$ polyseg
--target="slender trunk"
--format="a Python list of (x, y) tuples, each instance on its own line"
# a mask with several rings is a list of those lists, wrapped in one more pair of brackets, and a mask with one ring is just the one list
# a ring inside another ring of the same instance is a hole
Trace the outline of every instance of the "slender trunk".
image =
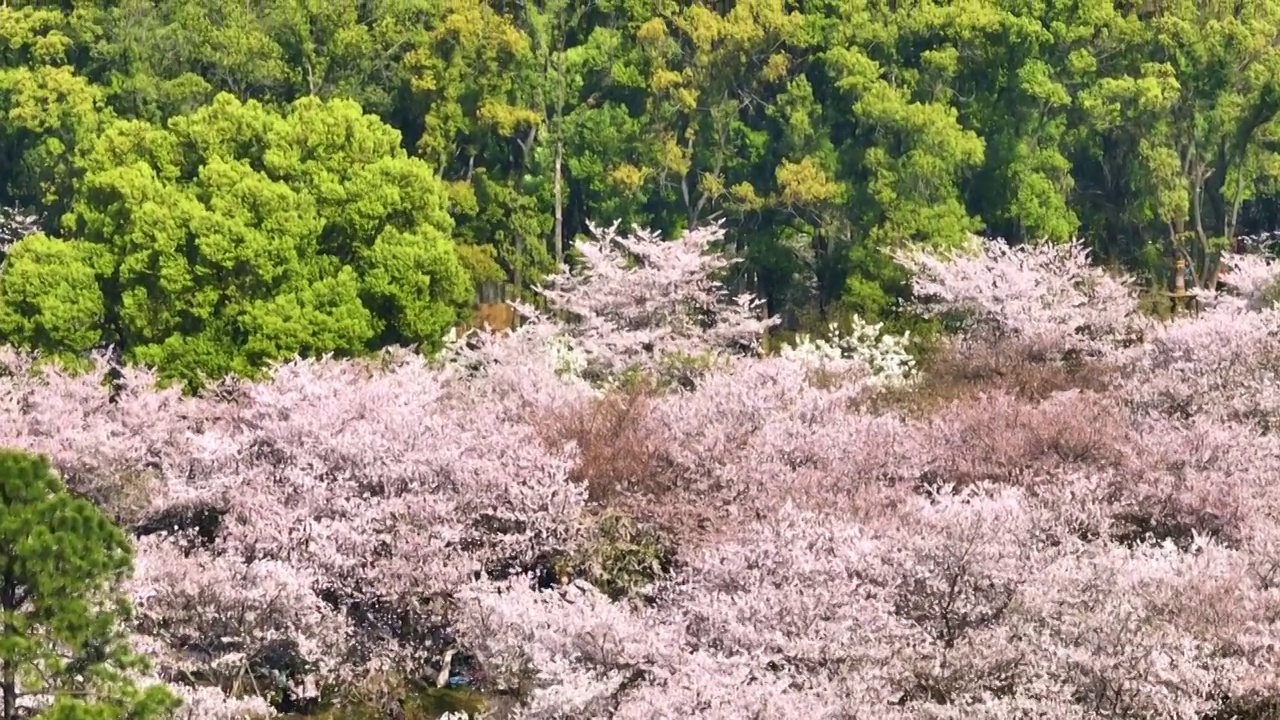
[[(755, 271), (749, 268), (739, 274), (739, 281), (737, 284), (737, 291), (740, 293), (755, 292), (756, 283), (754, 279)], [(746, 246), (745, 231), (740, 230), (734, 233), (734, 257), (740, 261), (745, 260), (745, 250)]]
[(562, 14), (557, 24), (559, 51), (556, 57), (556, 99), (555, 122), (554, 182), (554, 250), (557, 266), (563, 265), (564, 255), (563, 198), (563, 170), (564, 110), (566, 102), (565, 71), (566, 40)]
[(2, 679), (3, 689), (3, 720), (14, 720), (18, 717), (17, 702), (18, 697), (15, 667), (9, 660), (0, 663)]
[(516, 257), (513, 266), (514, 283), (516, 290), (518, 296), (522, 290), (522, 277), (521, 270), (524, 251), (524, 237), (522, 233), (517, 233), (515, 239), (515, 251)]
[(562, 177), (563, 143), (557, 132), (554, 162), (554, 235), (553, 239), (555, 256), (557, 267), (563, 264), (564, 254), (563, 229), (563, 195)]
[(1237, 173), (1236, 181), (1236, 187), (1233, 196), (1231, 210), (1226, 228), (1223, 235), (1234, 243), (1239, 226), (1239, 217), (1243, 201), (1244, 181), (1244, 173)]
[[(522, 140), (517, 137), (517, 143), (521, 146), (520, 173), (524, 173), (530, 166), (535, 142), (537, 141), (539, 126), (535, 124), (529, 131), (526, 139)], [(515, 239), (516, 245), (516, 257), (514, 278), (517, 294), (521, 291), (523, 279), (520, 272), (521, 265), (520, 260), (524, 257), (525, 239), (524, 234), (517, 234)]]
[(12, 665), (6, 660), (3, 664), (3, 720), (14, 720), (17, 716), (17, 709), (16, 707), (17, 695), (15, 675)]
[[(701, 202), (694, 203), (692, 199), (692, 187), (690, 186), (688, 174), (687, 172), (682, 179), (682, 186), (687, 212), (688, 228), (692, 229), (697, 226), (699, 215), (701, 208)], [(695, 136), (691, 134), (686, 144), (686, 147), (692, 170), (694, 154)]]
[(1194, 166), (1194, 172), (1191, 190), (1192, 208), (1192, 213), (1195, 235), (1203, 255), (1203, 263), (1196, 263), (1194, 254), (1189, 253), (1189, 260), (1196, 286), (1202, 288), (1206, 287), (1211, 253), (1209, 238), (1205, 227), (1203, 213), (1205, 182), (1206, 177), (1202, 166), (1198, 161)]

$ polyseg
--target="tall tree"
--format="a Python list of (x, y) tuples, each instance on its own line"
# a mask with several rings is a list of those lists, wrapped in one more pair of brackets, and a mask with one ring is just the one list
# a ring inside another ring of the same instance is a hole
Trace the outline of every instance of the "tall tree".
[[(349, 101), (298, 100), (283, 116), (258, 103), (222, 95), (196, 114), (173, 119), (165, 129), (137, 120), (114, 121), (76, 162), (83, 176), (65, 223), (70, 248), (31, 236), (17, 243), (14, 259), (46, 258), (70, 263), (56, 271), (70, 283), (84, 274), (69, 265), (77, 257), (94, 270), (103, 300), (101, 339), (118, 345), (130, 359), (159, 367), (163, 375), (192, 382), (233, 372), (250, 376), (266, 363), (301, 355), (356, 354), (390, 344), (421, 343), (433, 348), (472, 298), (472, 288), (453, 244), (444, 188), (426, 164), (405, 154), (397, 132)], [(60, 338), (89, 338), (81, 324), (95, 306), (88, 300), (66, 304), (84, 311), (62, 315), (30, 303), (31, 283), (43, 283), (40, 274), (15, 261), (4, 270), (1, 317), (14, 318), (41, 309), (27, 321), (44, 328), (54, 316), (76, 323), (47, 333)]]
[(411, 74), (416, 103), (422, 110), (422, 130), (415, 149), (451, 186), (460, 235), (494, 246), (511, 279), (518, 285), (549, 271), (551, 264), (545, 241), (551, 221), (540, 201), (527, 192), (532, 153), (544, 115), (521, 80), (528, 80), (537, 62), (528, 35), (482, 0), (447, 0), (440, 8), (422, 44), (405, 57), (405, 70)]

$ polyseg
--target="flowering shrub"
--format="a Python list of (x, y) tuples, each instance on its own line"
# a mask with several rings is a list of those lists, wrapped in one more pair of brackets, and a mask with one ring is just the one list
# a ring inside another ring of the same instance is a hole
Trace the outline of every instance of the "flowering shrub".
[(813, 339), (807, 334), (798, 335), (794, 343), (783, 347), (780, 353), (784, 358), (793, 359), (816, 369), (831, 370), (838, 368), (844, 363), (850, 363), (863, 369), (871, 383), (887, 386), (903, 385), (909, 380), (914, 369), (915, 359), (907, 350), (909, 339), (907, 335), (897, 336), (881, 332), (882, 324), (869, 324), (855, 316), (848, 331), (844, 331), (836, 324), (830, 324), (827, 339)]
[(194, 687), (177, 684), (174, 688), (184, 704), (173, 720), (254, 720), (273, 717), (277, 714), (274, 708), (260, 697), (251, 695), (244, 697), (231, 697), (215, 687), (206, 686)]
[(0, 207), (0, 260), (2, 260), (17, 242), (23, 238), (39, 231), (40, 219), (36, 216), (28, 214), (19, 208), (13, 207)]
[[(1204, 297), (1201, 309), (1161, 324), (1139, 316), (1128, 283), (1089, 266), (1081, 247), (975, 248), (971, 255), (905, 257), (931, 313), (969, 318), (922, 370), (873, 325), (762, 357), (749, 351), (766, 325), (715, 286), (711, 229), (665, 244), (645, 232), (586, 245), (582, 273), (559, 276), (547, 291), (550, 311), (521, 308), (526, 320), (512, 331), (467, 333), (434, 359), (399, 351), (368, 361), (291, 361), (256, 383), (224, 383), (195, 398), (156, 389), (148, 371), (113, 369), (104, 354), (85, 375), (62, 371), (7, 348), (0, 355), (0, 436), (5, 444), (48, 454), (71, 488), (99, 503), (134, 533), (138, 558), (133, 580), (136, 644), (189, 703), (182, 717), (251, 718), (289, 706), (392, 691), (409, 681), (471, 684), (486, 696), (492, 718), (722, 719), (1111, 719), (1265, 717), (1280, 703), (1280, 376), (1279, 318), (1267, 298), (1279, 273), (1267, 260), (1233, 258), (1230, 289)], [(958, 391), (905, 404), (915, 394), (943, 394), (938, 374)]]

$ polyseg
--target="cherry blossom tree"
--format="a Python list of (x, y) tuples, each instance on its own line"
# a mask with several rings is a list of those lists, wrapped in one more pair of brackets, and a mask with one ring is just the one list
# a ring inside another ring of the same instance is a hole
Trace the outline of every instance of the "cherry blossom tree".
[(973, 238), (967, 250), (939, 256), (926, 252), (902, 253), (898, 259), (913, 272), (912, 288), (916, 296), (925, 301), (920, 309), (929, 315), (943, 311), (966, 314), (977, 330), (1015, 339), (1039, 354), (1072, 352), (1101, 353), (1121, 345), (1147, 324), (1138, 315), (1135, 285), (1091, 264), (1087, 249), (1078, 241), (1066, 245), (1036, 244), (1015, 246)]
[(764, 332), (777, 321), (759, 317), (763, 302), (749, 295), (730, 297), (718, 277), (733, 261), (711, 249), (723, 238), (724, 230), (720, 225), (704, 225), (667, 242), (653, 231), (638, 229), (629, 235), (618, 234), (616, 225), (609, 228), (592, 227), (593, 239), (574, 246), (582, 262), (578, 272), (563, 268), (538, 291), (553, 310), (567, 321), (572, 338), (601, 371), (615, 371), (629, 367), (653, 368), (665, 360), (717, 351), (755, 351)]

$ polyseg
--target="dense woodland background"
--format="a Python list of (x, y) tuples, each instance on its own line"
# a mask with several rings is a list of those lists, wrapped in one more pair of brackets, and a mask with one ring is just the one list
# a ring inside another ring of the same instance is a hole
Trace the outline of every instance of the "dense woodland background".
[(13, 247), (0, 275), (0, 338), (70, 356), (106, 343), (175, 377), (242, 372), (299, 352), (355, 354), (396, 343), (436, 344), (441, 333), (502, 282), (525, 290), (555, 269), (591, 220), (647, 226), (671, 234), (719, 218), (727, 229), (724, 252), (739, 258), (737, 288), (756, 292), (795, 329), (856, 312), (870, 320), (892, 319), (907, 279), (887, 253), (905, 244), (947, 247), (974, 231), (1018, 241), (1083, 237), (1097, 256), (1167, 285), (1174, 254), (1187, 253), (1194, 284), (1213, 283), (1216, 251), (1277, 229), (1280, 1), (1056, 0), (871, 1), (475, 0), (65, 0), (7, 3), (0, 10), (0, 202), (37, 218), (42, 235)]

